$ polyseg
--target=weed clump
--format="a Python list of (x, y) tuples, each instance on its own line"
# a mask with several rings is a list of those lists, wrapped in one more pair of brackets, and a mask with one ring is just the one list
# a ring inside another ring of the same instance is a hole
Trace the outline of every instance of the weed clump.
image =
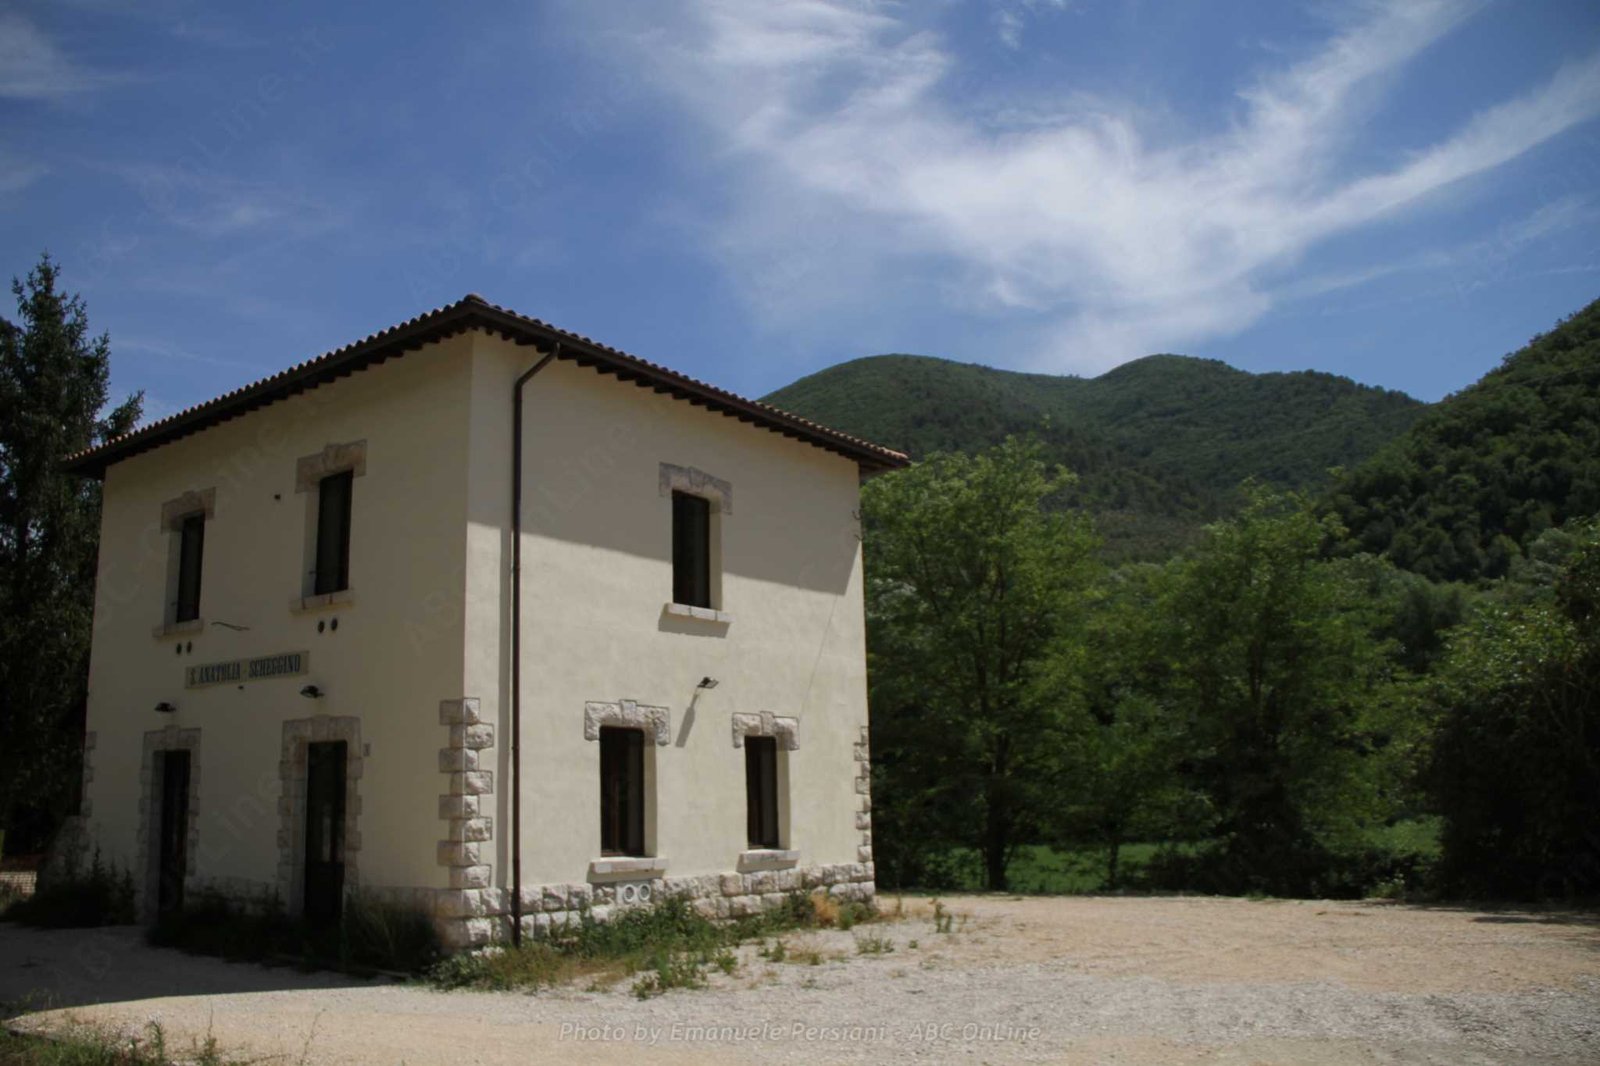
[(81, 873), (73, 871), (58, 881), (44, 885), (32, 895), (10, 903), (0, 915), (0, 919), (43, 928), (92, 927), (133, 923), (136, 919), (134, 900), (134, 884), (131, 872), (117, 869), (102, 862), (100, 852), (96, 849), (89, 869)]
[[(715, 921), (699, 913), (685, 896), (667, 896), (651, 906), (615, 911), (608, 921), (598, 921), (588, 909), (581, 910), (576, 920), (552, 927), (548, 933), (525, 939), (520, 947), (477, 951), (442, 960), (429, 971), (428, 978), (439, 988), (536, 989), (588, 977), (597, 987), (633, 976), (632, 992), (643, 1000), (674, 989), (704, 988), (708, 967), (731, 975), (739, 965), (733, 949), (746, 942), (760, 941), (759, 954), (770, 961), (785, 961), (792, 954), (782, 934), (805, 929), (849, 927), (877, 916), (871, 905), (830, 899), (825, 893), (795, 893), (770, 910), (725, 922)], [(816, 965), (823, 961), (817, 952), (806, 952), (794, 960)]]
[(289, 918), (276, 898), (255, 909), (247, 909), (213, 892), (203, 892), (182, 910), (161, 914), (145, 935), (149, 943), (194, 954), (219, 956), (232, 961), (293, 960), (303, 965), (356, 971), (371, 970), (413, 973), (425, 972), (440, 958), (440, 947), (431, 918), (422, 910), (356, 892), (346, 899), (339, 923), (322, 927)]

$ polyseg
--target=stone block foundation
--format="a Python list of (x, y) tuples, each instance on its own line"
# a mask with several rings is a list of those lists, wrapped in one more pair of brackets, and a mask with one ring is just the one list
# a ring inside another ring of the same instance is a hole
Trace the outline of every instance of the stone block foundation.
[[(587, 882), (527, 885), (522, 888), (522, 931), (525, 939), (541, 935), (577, 919), (586, 908), (596, 920), (607, 920), (614, 910), (627, 906), (618, 893), (626, 886), (650, 886), (650, 902), (673, 896), (687, 897), (696, 911), (710, 919), (727, 919), (756, 914), (782, 904), (789, 893), (823, 891), (841, 901), (869, 902), (875, 897), (874, 870), (871, 862), (821, 865), (790, 869), (593, 884)], [(510, 941), (511, 888), (465, 887), (433, 891), (435, 923), (447, 948), (456, 950)]]

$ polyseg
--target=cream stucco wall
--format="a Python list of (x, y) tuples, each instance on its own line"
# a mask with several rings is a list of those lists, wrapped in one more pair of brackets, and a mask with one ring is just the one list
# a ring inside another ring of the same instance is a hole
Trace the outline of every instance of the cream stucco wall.
[[(273, 883), (278, 866), (279, 764), (283, 721), (319, 715), (358, 716), (365, 753), (359, 785), (359, 877), (368, 886), (428, 886), (443, 883), (436, 861), (438, 701), (461, 696), (463, 609), (462, 559), (465, 541), (468, 394), (471, 340), (463, 336), (337, 381), (111, 466), (105, 481), (88, 717), (96, 741), (88, 790), (91, 835), (108, 859), (137, 869), (142, 739), (146, 731), (172, 726), (199, 730), (196, 881)], [(366, 473), (354, 480), (351, 540), (351, 603), (298, 613), (290, 608), (306, 572), (306, 516), (316, 494), (295, 492), (297, 458), (358, 439), (366, 442)], [(199, 631), (158, 637), (167, 589), (170, 534), (160, 528), (163, 501), (214, 487), (214, 513), (206, 528)], [(186, 666), (292, 651), (310, 652), (308, 675), (186, 690)], [(307, 682), (327, 692), (319, 701), (298, 695)], [(172, 715), (152, 710), (162, 700), (178, 706)]]
[[(854, 747), (867, 720), (857, 466), (848, 459), (564, 361), (550, 364), (526, 388), (524, 443), (522, 834), (524, 883), (582, 881), (599, 852), (598, 743), (583, 738), (585, 703), (630, 700), (671, 710), (671, 743), (654, 747), (653, 853), (665, 859), (668, 877), (685, 877), (732, 870), (746, 845), (744, 753), (732, 743), (732, 714), (766, 712), (799, 719), (799, 749), (784, 754), (788, 764), (788, 840), (802, 866), (859, 861)], [(508, 569), (509, 473), (502, 459), (509, 452), (512, 382), (538, 355), (501, 340), (478, 337), (473, 362), (473, 459), (471, 463), (466, 692), (482, 699), (485, 719), (504, 723), (507, 688), (493, 619), (509, 616), (500, 575)], [(721, 610), (734, 617), (727, 625), (670, 616), (662, 610), (671, 598), (671, 504), (657, 486), (662, 462), (698, 469), (732, 484), (733, 513), (720, 516)], [(509, 744), (501, 732), (494, 882), (509, 885), (509, 792), (503, 785)], [(696, 684), (708, 675), (720, 684), (697, 695)]]
[[(96, 737), (88, 795), (92, 838), (108, 859), (139, 870), (140, 767), (147, 731), (200, 729), (195, 882), (274, 884), (280, 858), (280, 757), (285, 720), (360, 718), (359, 885), (460, 891), (439, 905), (449, 919), (506, 912), (504, 897), (478, 898), (479, 888), (511, 885), (509, 667), (512, 381), (540, 357), (534, 349), (472, 331), (111, 466), (105, 486), (88, 728)], [(585, 704), (629, 700), (670, 710), (671, 743), (653, 748), (652, 849), (671, 879), (732, 872), (745, 846), (744, 752), (732, 743), (732, 715), (765, 712), (798, 720), (799, 749), (786, 752), (786, 840), (802, 868), (856, 863), (829, 876), (869, 883), (858, 743), (867, 720), (856, 462), (565, 361), (554, 361), (529, 384), (525, 408), (522, 710), (523, 884), (584, 882), (599, 851), (598, 743), (584, 738)], [(366, 472), (354, 481), (350, 603), (295, 611), (306, 567), (308, 494), (295, 492), (296, 459), (351, 441), (366, 441)], [(719, 516), (721, 624), (671, 615), (671, 499), (659, 491), (660, 463), (695, 468), (732, 485), (733, 511)], [(158, 636), (168, 585), (171, 535), (160, 527), (163, 502), (210, 488), (216, 501), (206, 534), (200, 631)], [(310, 652), (307, 676), (185, 689), (185, 667), (292, 651)], [(470, 716), (492, 730), (492, 745), (477, 752), (440, 714), (463, 715), (462, 698), (477, 702)], [(446, 817), (452, 790), (493, 822)], [(443, 765), (453, 758), (488, 774), (466, 789)], [(315, 702), (298, 694), (310, 682), (327, 692)], [(696, 693), (706, 675), (720, 685)]]

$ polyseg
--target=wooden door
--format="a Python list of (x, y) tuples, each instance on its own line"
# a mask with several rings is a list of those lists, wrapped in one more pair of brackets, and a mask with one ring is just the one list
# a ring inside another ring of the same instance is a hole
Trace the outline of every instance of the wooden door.
[(190, 752), (186, 750), (172, 750), (158, 753), (162, 761), (160, 801), (157, 908), (162, 913), (180, 910), (183, 905), (184, 881), (187, 863), (187, 843), (189, 812)]
[(308, 748), (306, 794), (304, 915), (309, 923), (321, 925), (336, 924), (341, 916), (344, 882), (345, 809), (347, 742), (311, 743)]

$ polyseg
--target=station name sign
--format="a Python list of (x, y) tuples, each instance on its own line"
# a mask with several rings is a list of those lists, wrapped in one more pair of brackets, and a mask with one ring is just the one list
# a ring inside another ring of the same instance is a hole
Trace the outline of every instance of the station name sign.
[(246, 659), (238, 659), (187, 667), (185, 674), (185, 687), (190, 689), (228, 683), (240, 684), (249, 681), (303, 675), (308, 669), (309, 655), (308, 651), (296, 651)]

